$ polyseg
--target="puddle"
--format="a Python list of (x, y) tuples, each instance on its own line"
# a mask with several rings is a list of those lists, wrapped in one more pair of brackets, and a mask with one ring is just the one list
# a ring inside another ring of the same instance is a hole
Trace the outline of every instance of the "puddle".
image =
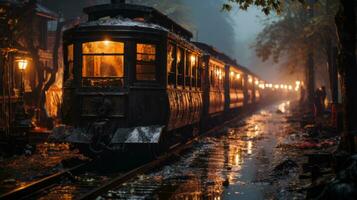
[[(284, 103), (266, 108), (239, 122), (233, 123), (227, 127), (227, 131), (221, 135), (215, 136), (207, 137), (198, 142), (196, 146), (189, 152), (182, 156), (180, 160), (157, 170), (149, 174), (142, 175), (130, 182), (123, 185), (119, 188), (110, 192), (107, 197), (111, 198), (136, 199), (238, 199), (266, 199), (295, 198), (299, 199), (299, 196), (286, 191), (282, 191), (280, 187), (290, 183), (275, 183), (271, 176), (272, 168), (280, 161), (284, 158), (284, 151), (276, 147), (279, 141), (287, 135), (283, 132), (289, 126), (285, 116), (289, 111), (290, 102), (284, 102)], [(276, 112), (277, 109), (281, 110), (281, 114)]]

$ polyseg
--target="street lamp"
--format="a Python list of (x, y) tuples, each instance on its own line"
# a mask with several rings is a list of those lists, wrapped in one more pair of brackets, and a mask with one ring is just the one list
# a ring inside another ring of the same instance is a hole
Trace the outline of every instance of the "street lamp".
[(28, 62), (26, 59), (22, 59), (17, 61), (19, 70), (20, 70), (21, 87), (20, 90), (21, 88), (21, 95), (23, 95), (24, 89), (23, 73), (23, 71), (27, 68)]

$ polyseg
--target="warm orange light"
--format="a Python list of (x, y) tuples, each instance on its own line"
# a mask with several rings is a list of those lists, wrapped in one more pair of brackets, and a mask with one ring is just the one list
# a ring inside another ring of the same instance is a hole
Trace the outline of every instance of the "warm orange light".
[(17, 62), (18, 64), (18, 68), (21, 70), (25, 70), (27, 68), (28, 62), (27, 60), (23, 59), (22, 60), (18, 60)]
[(191, 54), (190, 60), (191, 58), (191, 63), (195, 63), (196, 61), (196, 57), (192, 55)]
[(252, 80), (254, 79), (250, 78), (248, 79), (249, 83), (252, 83), (254, 81)]
[(279, 85), (277, 83), (274, 87), (277, 89), (279, 89)]
[(234, 72), (232, 70), (230, 73), (231, 76), (234, 76)]
[(104, 40), (104, 44), (107, 45), (111, 44), (110, 43), (110, 41), (108, 40)]
[(290, 90), (294, 89), (293, 88), (292, 85), (289, 85), (288, 88)]
[(238, 73), (236, 76), (237, 79), (240, 79), (241, 77), (240, 73), (239, 75)]
[(255, 84), (258, 85), (259, 83), (258, 79), (257, 81), (256, 79)]

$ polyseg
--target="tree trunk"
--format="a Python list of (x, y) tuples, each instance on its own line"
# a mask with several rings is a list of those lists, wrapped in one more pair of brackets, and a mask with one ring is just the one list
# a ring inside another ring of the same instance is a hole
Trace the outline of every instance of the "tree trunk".
[(65, 23), (63, 22), (58, 22), (57, 25), (56, 32), (55, 41), (53, 49), (53, 54), (52, 52), (53, 58), (53, 67), (51, 71), (51, 76), (49, 80), (45, 85), (43, 91), (43, 93), (45, 93), (55, 81), (58, 70), (58, 66), (59, 66), (58, 62), (59, 58), (58, 59), (58, 54), (61, 38), (62, 33), (62, 29)]
[[(307, 78), (306, 76), (307, 92), (307, 96), (309, 107), (309, 108), (312, 112), (314, 109), (314, 104), (315, 84), (315, 78), (314, 61), (313, 42), (312, 38), (308, 37), (307, 40), (307, 45), (309, 49), (308, 51), (306, 67), (306, 72)], [(312, 5), (310, 5), (310, 9), (308, 9), (307, 18), (310, 22), (311, 21), (314, 15), (314, 6)]]
[(343, 127), (341, 148), (351, 153), (355, 153), (355, 144), (354, 139), (356, 138), (352, 135), (357, 131), (357, 80), (356, 76), (357, 72), (355, 48), (356, 46), (356, 30), (355, 1), (349, 0), (340, 0), (340, 7), (335, 19), (337, 29), (339, 44), (338, 64), (341, 81), (343, 104), (343, 112), (344, 116), (343, 121)]
[(331, 47), (329, 50), (329, 56), (328, 61), (329, 73), (330, 85), (331, 95), (331, 99), (333, 104), (337, 104), (338, 102), (338, 75), (336, 63), (337, 57), (338, 52), (336, 47)]
[(307, 91), (309, 107), (312, 111), (314, 107), (314, 105), (315, 84), (315, 80), (314, 63), (313, 54), (312, 50), (308, 53), (307, 60)]

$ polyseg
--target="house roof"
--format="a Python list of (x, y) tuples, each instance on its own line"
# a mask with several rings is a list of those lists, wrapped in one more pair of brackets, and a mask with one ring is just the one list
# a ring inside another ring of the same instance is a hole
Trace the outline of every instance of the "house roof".
[(37, 4), (36, 2), (35, 7), (36, 14), (42, 17), (53, 20), (57, 19), (60, 16), (55, 12), (50, 10), (42, 5), (38, 3)]
[(26, 3), (16, 0), (0, 0), (0, 6), (5, 6), (14, 9), (19, 9), (23, 8), (27, 10), (30, 9), (30, 10), (34, 9), (34, 10), (38, 16), (51, 20), (54, 20), (58, 18), (59, 17), (58, 14), (53, 11), (50, 10), (44, 6), (39, 3)]

